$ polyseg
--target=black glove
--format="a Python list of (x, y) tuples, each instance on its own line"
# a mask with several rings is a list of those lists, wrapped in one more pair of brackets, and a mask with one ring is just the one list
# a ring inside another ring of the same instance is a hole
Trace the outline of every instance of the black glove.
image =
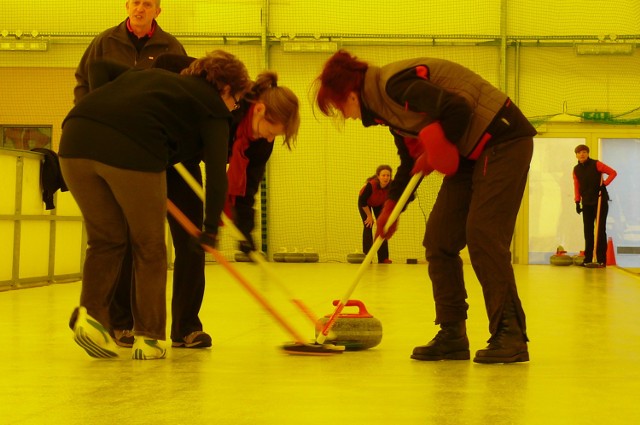
[(202, 232), (197, 239), (198, 243), (201, 245), (206, 245), (212, 248), (216, 248), (217, 244), (217, 235), (215, 234), (208, 233)]
[(244, 253), (244, 254), (249, 255), (250, 252), (255, 251), (255, 247), (251, 239), (247, 240), (246, 240), (239, 242), (239, 250)]
[(580, 203), (581, 202), (577, 202), (575, 203), (576, 205), (576, 210), (577, 214), (581, 214), (582, 210)]
[(607, 193), (606, 185), (602, 184), (599, 189), (599, 191), (602, 195), (603, 194)]

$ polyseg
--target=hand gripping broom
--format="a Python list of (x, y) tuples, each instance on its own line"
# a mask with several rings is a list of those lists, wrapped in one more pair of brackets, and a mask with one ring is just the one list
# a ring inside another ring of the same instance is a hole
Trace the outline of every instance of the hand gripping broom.
[[(290, 300), (319, 330), (321, 326), (312, 312), (301, 300), (294, 298), (286, 286), (282, 283), (277, 275), (271, 269), (266, 261), (261, 254), (252, 250), (248, 254), (252, 261), (260, 266), (265, 273), (270, 277), (271, 281), (275, 282), (285, 294), (287, 294)], [(173, 166), (198, 197), (204, 202), (205, 198), (204, 190), (200, 184), (180, 162)], [(246, 241), (245, 237), (235, 225), (231, 219), (230, 220), (223, 211), (221, 216), (225, 227), (230, 230), (233, 237), (239, 241)], [(339, 347), (332, 344), (326, 344), (320, 349), (314, 344), (307, 354), (329, 354), (343, 351), (345, 347)], [(240, 283), (273, 315), (275, 312), (271, 306), (266, 301), (243, 277)], [(306, 345), (296, 333), (292, 332), (291, 326), (287, 323), (277, 314), (273, 317), (291, 333), (295, 341), (294, 345)], [(218, 262), (222, 264), (238, 279), (238, 273), (226, 260), (218, 251), (217, 254), (212, 253)], [(185, 216), (182, 222), (183, 226), (191, 224), (199, 235), (199, 231)], [(223, 258), (218, 261), (218, 256)], [(189, 233), (193, 234), (193, 228)], [(184, 219), (188, 222), (184, 224)]]

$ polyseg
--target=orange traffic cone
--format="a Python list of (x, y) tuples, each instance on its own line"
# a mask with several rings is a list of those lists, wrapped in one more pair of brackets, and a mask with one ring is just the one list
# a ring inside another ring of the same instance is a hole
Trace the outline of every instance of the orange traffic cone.
[(613, 244), (611, 236), (610, 238), (609, 236), (608, 240), (606, 256), (606, 264), (607, 266), (616, 265), (615, 253)]

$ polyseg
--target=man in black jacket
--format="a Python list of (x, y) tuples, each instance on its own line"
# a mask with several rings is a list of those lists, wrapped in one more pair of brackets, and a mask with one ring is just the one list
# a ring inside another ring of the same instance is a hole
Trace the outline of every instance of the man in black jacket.
[(77, 83), (74, 89), (74, 102), (76, 103), (89, 92), (89, 65), (96, 60), (107, 59), (132, 67), (143, 69), (149, 68), (157, 56), (166, 53), (186, 55), (186, 51), (180, 42), (172, 35), (162, 30), (156, 20), (161, 11), (160, 0), (127, 0), (126, 5), (128, 18), (119, 24), (104, 31), (94, 38), (84, 53), (75, 72), (75, 76)]

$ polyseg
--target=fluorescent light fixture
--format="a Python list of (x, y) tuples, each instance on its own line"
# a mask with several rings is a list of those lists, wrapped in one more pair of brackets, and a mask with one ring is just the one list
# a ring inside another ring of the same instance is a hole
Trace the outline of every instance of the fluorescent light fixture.
[(563, 123), (565, 123), (582, 122), (582, 118), (579, 116), (571, 115), (566, 113), (562, 113), (554, 116), (549, 119), (548, 122)]
[(0, 51), (47, 51), (49, 44), (47, 40), (10, 40), (12, 41), (4, 40), (0, 40)]
[(629, 43), (583, 43), (575, 45), (577, 55), (631, 55), (635, 48), (635, 44)]
[(338, 51), (338, 43), (331, 41), (285, 41), (281, 41), (284, 52), (289, 52), (293, 53), (300, 52), (313, 52), (332, 53)]
[(176, 37), (184, 44), (193, 45), (222, 45), (226, 44), (225, 42), (225, 38), (221, 37), (202, 37), (194, 36), (188, 35), (190, 36), (180, 36)]

